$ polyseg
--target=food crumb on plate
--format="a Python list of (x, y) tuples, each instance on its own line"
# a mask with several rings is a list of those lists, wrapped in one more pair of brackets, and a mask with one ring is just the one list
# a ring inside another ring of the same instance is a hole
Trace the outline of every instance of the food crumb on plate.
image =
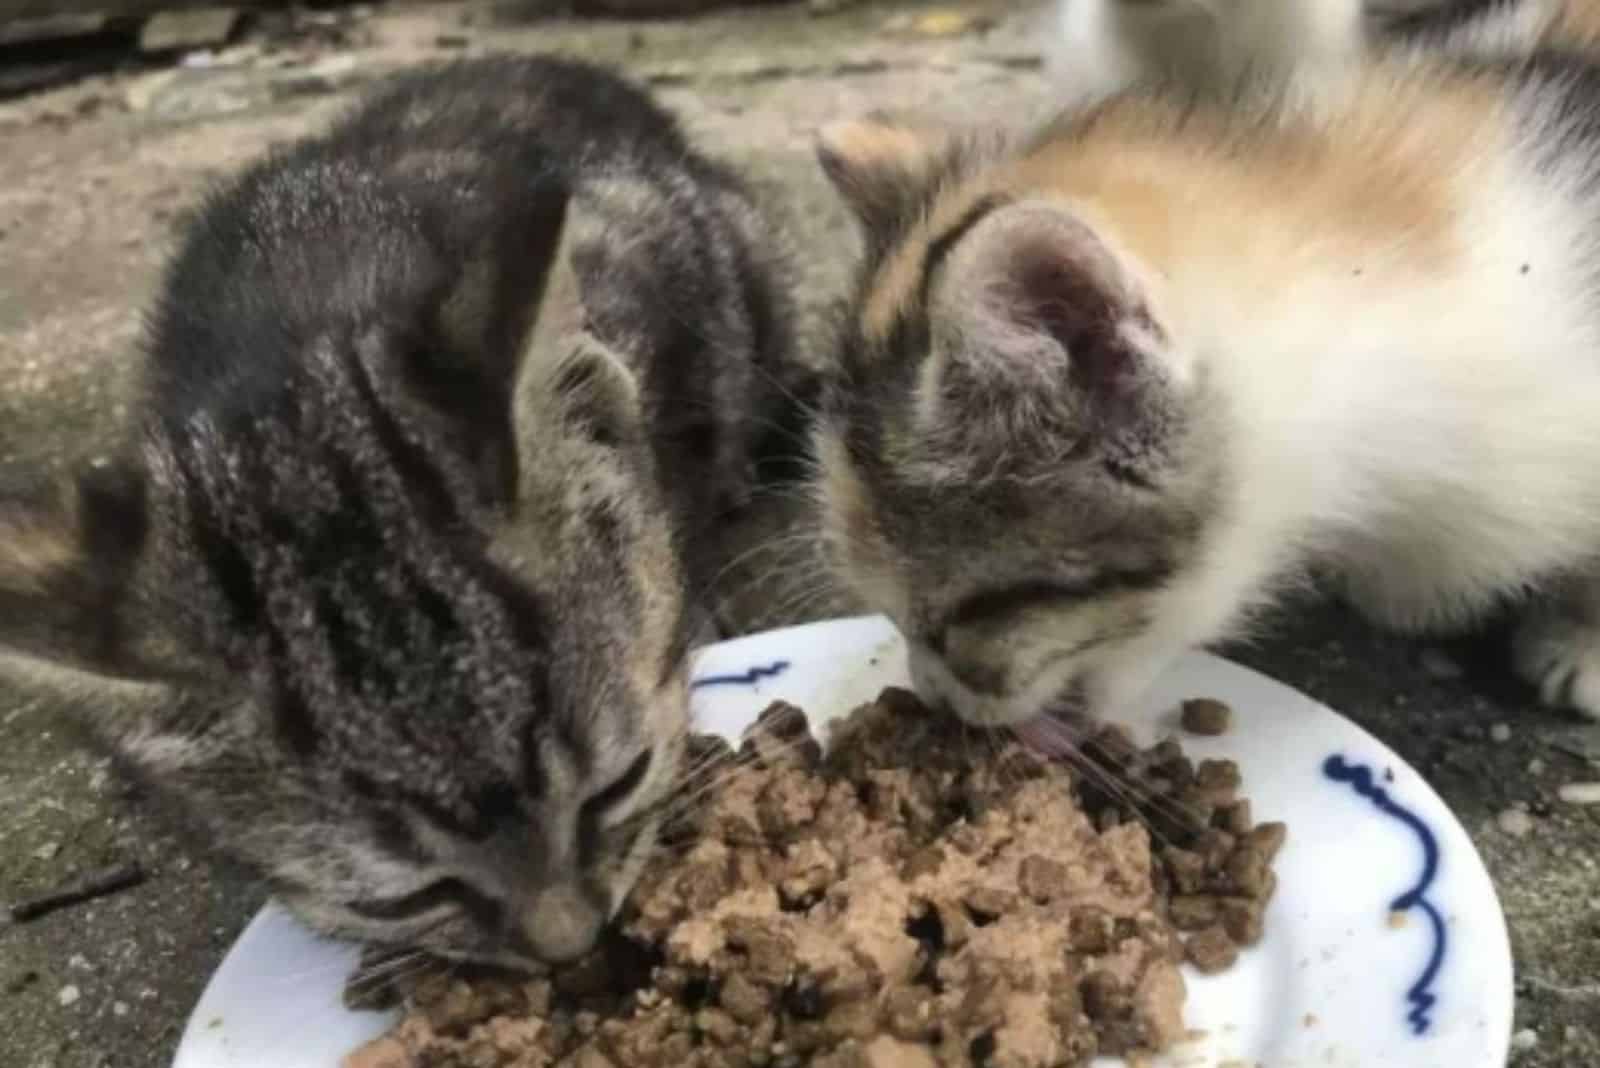
[(340, 1068), (411, 1068), (413, 1061), (405, 1045), (394, 1036), (384, 1035), (362, 1046), (345, 1057)]
[(1183, 729), (1192, 734), (1203, 736), (1219, 736), (1227, 733), (1231, 726), (1233, 714), (1231, 707), (1224, 702), (1208, 698), (1185, 700), (1181, 705), (1180, 720)]

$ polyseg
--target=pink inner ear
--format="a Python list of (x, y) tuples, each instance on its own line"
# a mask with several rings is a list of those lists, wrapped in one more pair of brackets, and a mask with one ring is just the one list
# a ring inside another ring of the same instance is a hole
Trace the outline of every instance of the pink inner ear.
[(1003, 290), (1010, 294), (1010, 315), (1015, 326), (1049, 336), (1066, 354), (1070, 381), (1079, 388), (1097, 394), (1118, 394), (1133, 377), (1135, 354), (1120, 331), (1121, 320), (1129, 314), (1119, 295), (1111, 291), (1093, 261), (1098, 250), (1078, 249), (1065, 234), (1050, 234), (1026, 240), (1011, 250), (1005, 268), (1010, 280)]

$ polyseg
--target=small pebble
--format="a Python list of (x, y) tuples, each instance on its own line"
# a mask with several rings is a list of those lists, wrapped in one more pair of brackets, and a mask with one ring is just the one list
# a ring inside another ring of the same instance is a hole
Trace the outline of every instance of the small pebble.
[(1490, 729), (1490, 737), (1493, 742), (1503, 744), (1511, 740), (1512, 734), (1511, 728), (1505, 724), (1495, 724)]
[(1537, 1031), (1531, 1028), (1521, 1030), (1515, 1033), (1510, 1041), (1513, 1052), (1522, 1053), (1530, 1052), (1538, 1046), (1539, 1040), (1539, 1035)]
[(1595, 805), (1600, 804), (1600, 782), (1578, 782), (1564, 785), (1559, 789), (1558, 794), (1561, 800), (1570, 804), (1579, 805)]
[(120, 1001), (114, 1001), (112, 1007), (113, 1016), (122, 1017), (127, 1016), (130, 1011), (130, 1007), (126, 1002)]
[(51, 860), (59, 854), (61, 847), (60, 842), (48, 842), (36, 848), (33, 852), (33, 856), (40, 861), (47, 861)]
[(81, 991), (76, 985), (68, 984), (60, 989), (57, 996), (58, 1003), (64, 1007), (69, 1007), (80, 1001)]
[(1546, 769), (1546, 765), (1543, 760), (1536, 758), (1529, 762), (1527, 769), (1530, 775), (1541, 775)]
[(1436, 679), (1446, 680), (1459, 678), (1463, 673), (1462, 668), (1441, 649), (1430, 647), (1422, 652), (1420, 659), (1421, 666), (1426, 673)]
[(1516, 808), (1512, 808), (1501, 812), (1497, 817), (1497, 824), (1502, 832), (1512, 837), (1519, 838), (1525, 837), (1533, 831), (1534, 827), (1533, 819), (1526, 811)]

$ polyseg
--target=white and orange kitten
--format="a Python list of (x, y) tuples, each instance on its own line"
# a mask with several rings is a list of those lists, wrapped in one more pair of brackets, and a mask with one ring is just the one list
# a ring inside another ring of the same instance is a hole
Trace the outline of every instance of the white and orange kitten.
[[(868, 252), (816, 431), (824, 539), (843, 580), (906, 633), (919, 688), (977, 724), (1019, 724), (1064, 701), (1111, 713), (1182, 650), (1227, 636), (1307, 571), (1326, 571), (1377, 621), (1408, 632), (1458, 628), (1508, 600), (1521, 606), (1516, 659), (1546, 700), (1600, 719), (1600, 65), (1600, 0), (1503, 0), (1397, 19), (1311, 96), (1290, 91), (1298, 39), (1316, 63), (1349, 55), (1332, 0), (1205, 0), (1214, 40), (1260, 42), (1262, 62), (1141, 73), (1136, 61), (1041, 133), (1008, 146), (881, 117), (837, 125), (821, 137), (822, 164), (862, 222)], [(1177, 5), (1071, 0), (1069, 27), (1153, 27)], [(1265, 69), (1259, 92), (1196, 93)], [(1155, 37), (1114, 37), (1137, 60)], [(1327, 29), (1326, 37), (1293, 37), (1294, 25)]]

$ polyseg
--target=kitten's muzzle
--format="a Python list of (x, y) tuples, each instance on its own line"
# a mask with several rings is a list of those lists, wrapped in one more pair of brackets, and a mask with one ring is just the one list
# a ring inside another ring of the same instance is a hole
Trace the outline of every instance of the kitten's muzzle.
[(942, 632), (936, 635), (909, 639), (910, 665), (914, 681), (920, 676), (932, 687), (955, 688), (987, 698), (1005, 698), (1007, 674), (1004, 669), (975, 661), (952, 656), (947, 653)]
[(912, 639), (908, 641), (908, 660), (913, 689), (932, 706), (950, 708), (964, 723), (983, 728), (1014, 727), (1031, 721), (1046, 713), (1055, 720), (1083, 720), (1088, 714), (1087, 691), (1082, 677), (1072, 672), (1070, 665), (1062, 663), (1057, 670), (1042, 672), (1018, 692), (999, 684), (1003, 671), (993, 671), (995, 686), (973, 685), (966, 672), (957, 670), (948, 658), (939, 655), (923, 642)]
[(912, 640), (908, 642), (908, 660), (913, 689), (931, 706), (949, 708), (962, 720), (978, 727), (997, 727), (1006, 725), (1017, 717), (1007, 714), (1006, 707), (1009, 703), (1004, 697), (978, 691), (954, 674), (945, 659), (920, 642)]
[(578, 886), (559, 885), (540, 890), (520, 917), (521, 939), (533, 956), (548, 964), (567, 964), (580, 958), (596, 944), (608, 919), (607, 909), (593, 900)]

